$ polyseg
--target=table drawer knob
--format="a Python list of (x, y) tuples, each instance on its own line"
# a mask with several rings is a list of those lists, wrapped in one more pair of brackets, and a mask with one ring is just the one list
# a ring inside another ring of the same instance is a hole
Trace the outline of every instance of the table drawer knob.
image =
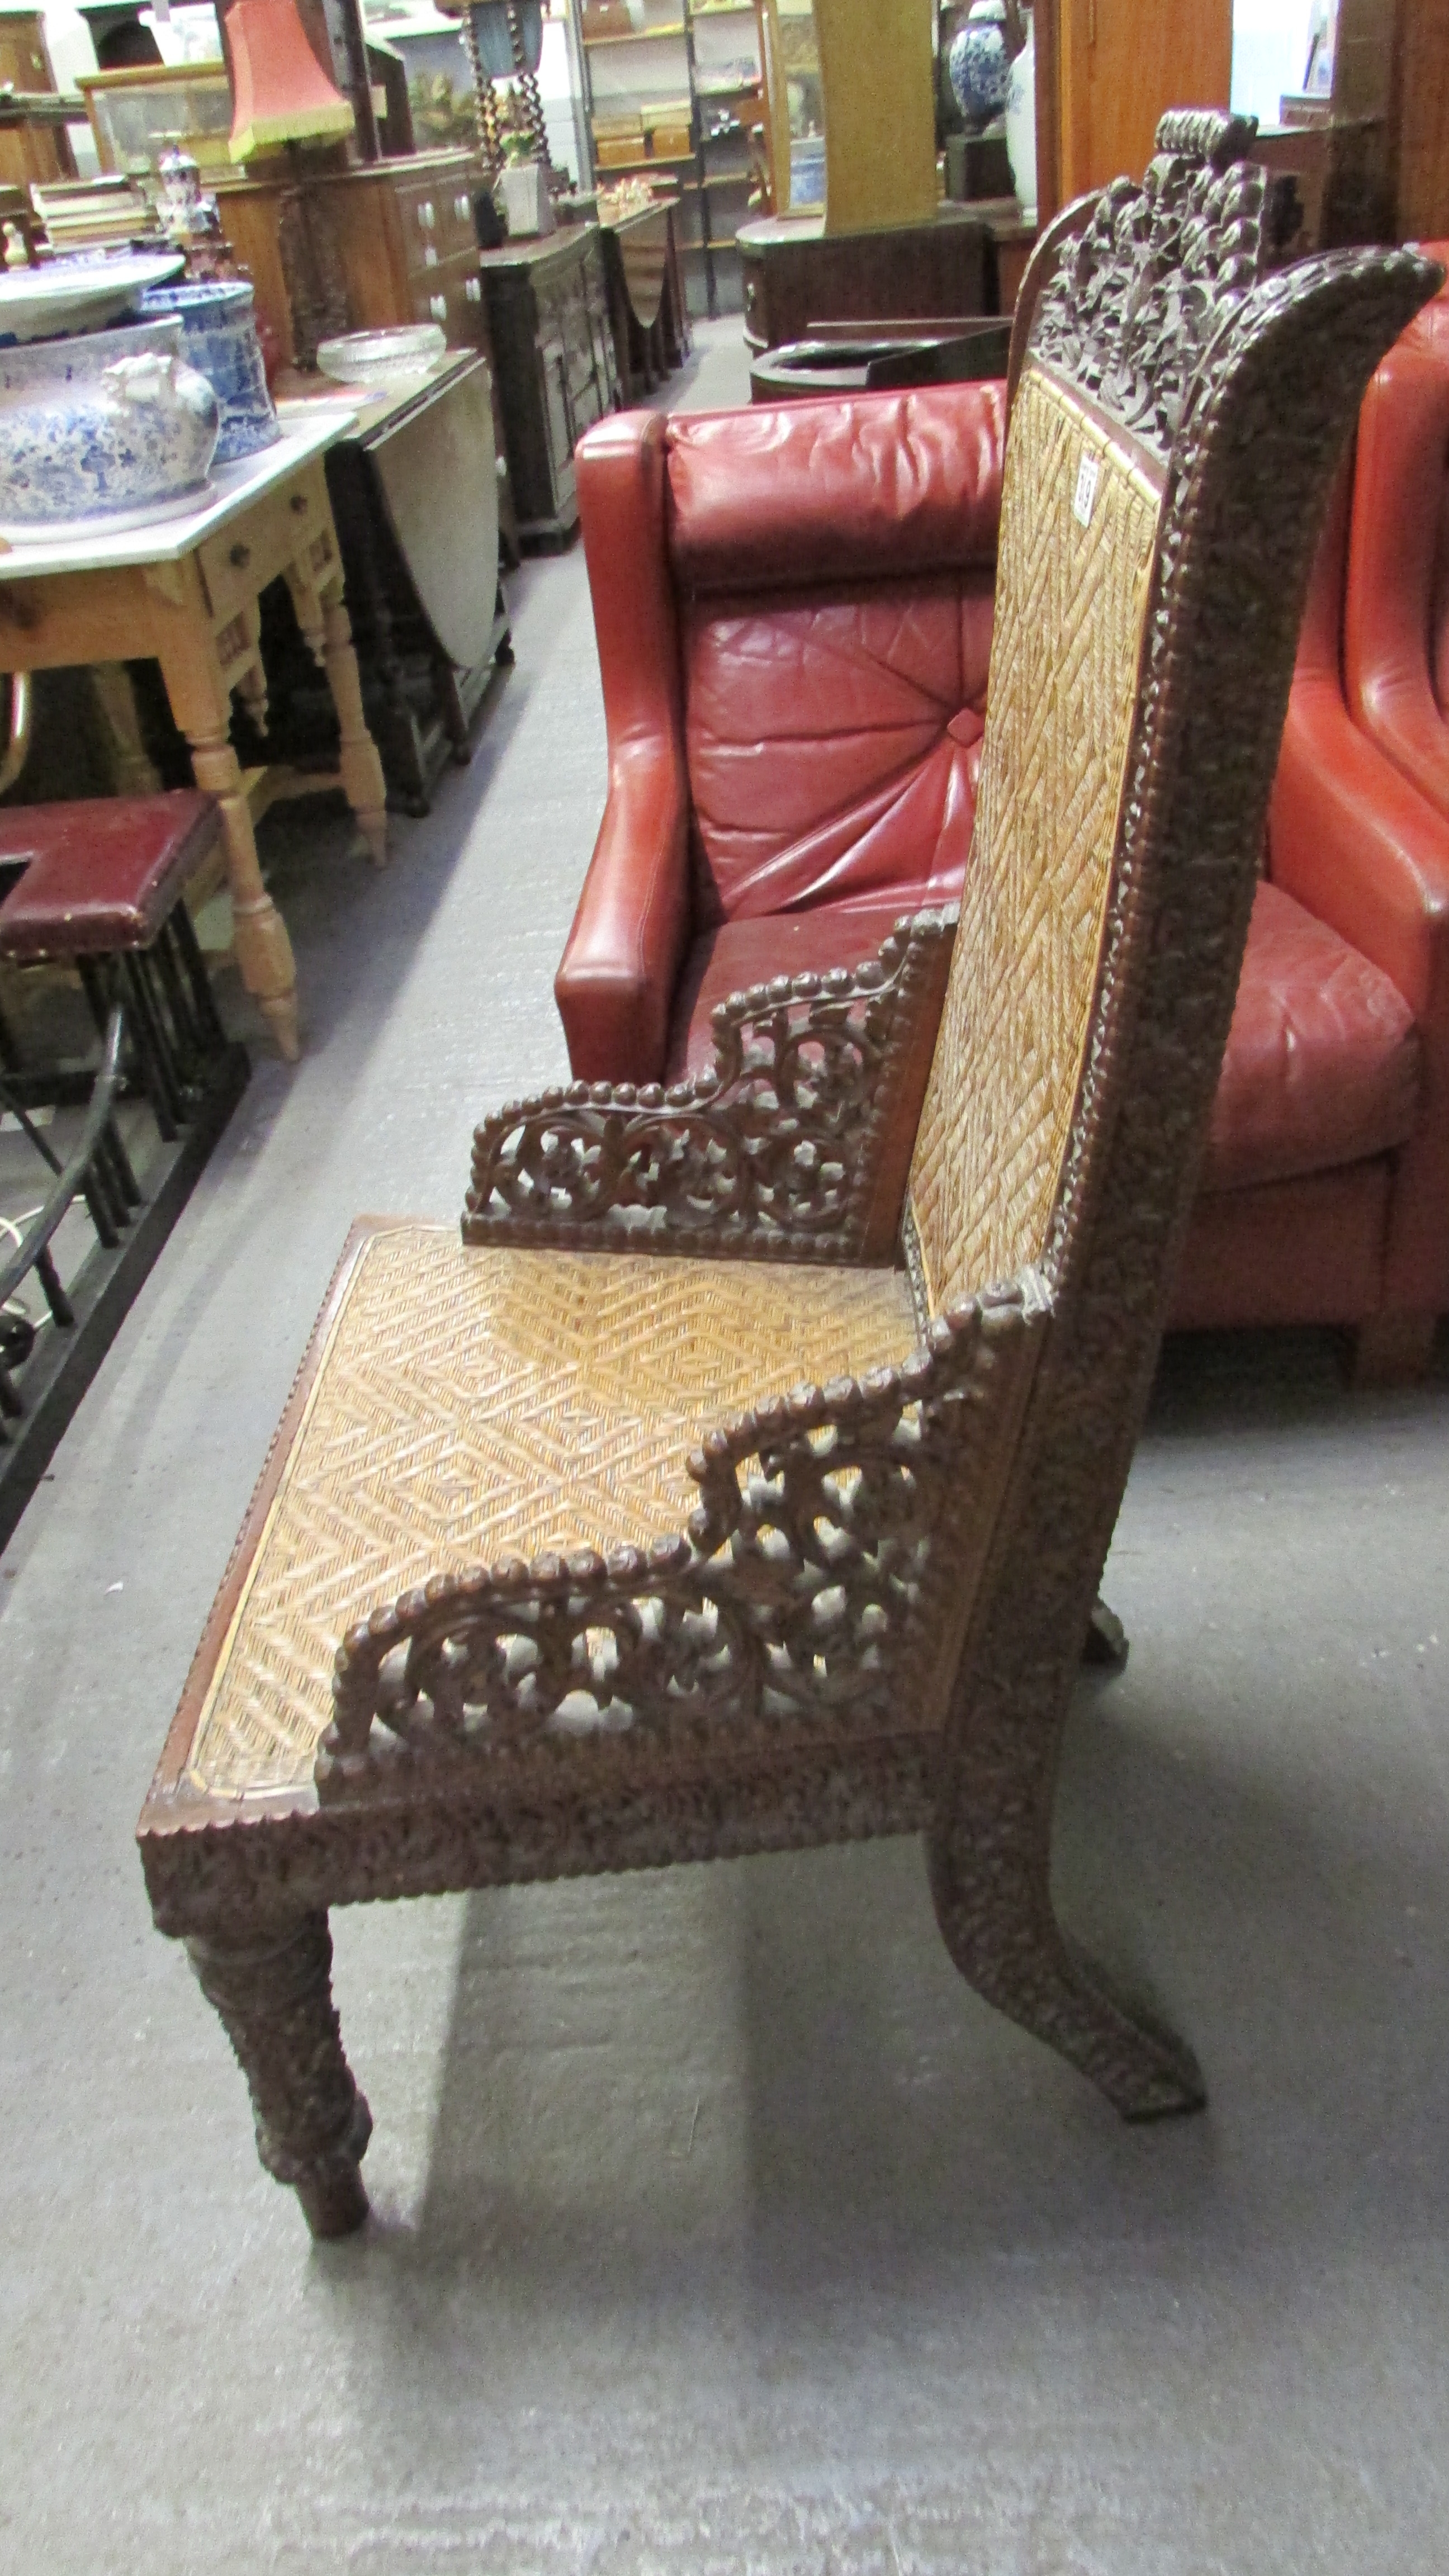
[(472, 222), (472, 208), (470, 200), (466, 193), (459, 193), (454, 200), (454, 213), (457, 220), (465, 225)]
[(501, 482), (506, 480), (508, 470), (506, 458), (500, 454), (496, 460), (496, 470), (497, 478)]
[(251, 562), (251, 548), (244, 543), (239, 541), (232, 545), (229, 551), (229, 560), (232, 566), (239, 570), (243, 569)]
[(470, 276), (464, 283), (464, 294), (466, 299), (475, 305), (481, 304), (482, 296), (481, 280)]
[(298, 517), (305, 516), (310, 506), (309, 497), (302, 493), (296, 493), (291, 498), (289, 505), (292, 513)]
[(434, 320), (441, 324), (446, 322), (447, 314), (447, 303), (445, 295), (438, 293), (429, 298), (429, 309)]
[(423, 201), (417, 208), (417, 218), (421, 231), (432, 231), (435, 227), (435, 212), (431, 201)]

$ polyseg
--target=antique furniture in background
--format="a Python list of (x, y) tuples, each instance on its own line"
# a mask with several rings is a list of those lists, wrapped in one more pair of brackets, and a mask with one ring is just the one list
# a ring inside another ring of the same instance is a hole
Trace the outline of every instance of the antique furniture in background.
[[(0, 961), (13, 970), (64, 963), (79, 971), (101, 1041), (100, 1067), (38, 1059), (0, 1029), (0, 1106), (14, 1116), (48, 1175), (41, 1205), (17, 1244), (0, 1245), (0, 1549), (4, 1546), (249, 1078), (247, 1056), (221, 1028), (183, 899), (187, 885), (212, 857), (221, 827), (220, 811), (210, 795), (183, 794), (6, 809), (0, 816)], [(32, 1277), (44, 1301), (49, 1328), (32, 1331), (5, 1310)], [(78, 1261), (62, 1235), (77, 1202), (85, 1204), (94, 1238)], [(43, 1133), (28, 1117), (42, 1101), (82, 1112)]]
[[(463, 1246), (440, 1229), (368, 1219), (354, 1229), (205, 1635), (139, 1827), (156, 1921), (182, 1937), (249, 2079), (260, 2155), (324, 2236), (360, 2226), (369, 2113), (344, 2058), (330, 1990), (330, 1904), (909, 1830), (924, 1831), (940, 1928), (963, 1975), (1138, 2118), (1195, 2107), (1203, 2089), (1189, 2050), (1129, 2015), (1056, 1923), (1049, 1885), (1052, 1797), (1062, 1727), (1141, 1416), (1231, 1009), (1313, 535), (1364, 378), (1438, 274), (1410, 254), (1350, 255), (1263, 282), (1262, 173), (1226, 160), (1242, 130), (1188, 118), (1167, 126), (1162, 191), (1105, 203), (1079, 261), (1044, 291), (1014, 409), (1003, 496), (996, 657), (975, 856), (902, 1221), (900, 1266), (837, 1267), (855, 1211), (831, 1126), (865, 1069), (889, 1076), (876, 976), (781, 980), (750, 998), (728, 1078), (659, 1093), (580, 1086), (511, 1108), (478, 1130)], [(755, 1155), (773, 1087), (800, 1109), (791, 1151)], [(1166, 254), (1187, 197), (1196, 292), (1181, 294)]]
[(620, 397), (627, 405), (648, 394), (682, 363), (692, 344), (673, 207), (663, 203), (600, 225), (600, 238)]
[(1231, 87), (1232, 0), (1174, 0), (1171, 7), (1143, 7), (1140, 0), (1033, 0), (1036, 59), (1038, 223), (1043, 229), (1057, 210), (1124, 170), (1135, 177), (1146, 167), (1159, 118), (1180, 101), (1226, 109)]
[(760, 98), (761, 73), (753, 0), (728, 0), (728, 6), (695, 5), (695, 0), (645, 0), (643, 25), (620, 0), (573, 0), (594, 174), (600, 184), (631, 175), (671, 177), (679, 189), (678, 242), (682, 264), (694, 287), (693, 309), (713, 314), (737, 301), (735, 236), (741, 205), (739, 153), (715, 147), (721, 125), (748, 147), (750, 127)]
[(288, 1061), (299, 1051), (294, 961), (286, 929), (262, 881), (246, 787), (229, 736), (233, 690), (263, 711), (267, 692), (260, 660), (258, 597), (271, 580), (285, 578), (307, 643), (326, 672), (341, 726), (340, 779), (375, 861), (386, 858), (385, 789), (379, 757), (364, 720), (323, 461), (341, 429), (335, 410), (233, 468), (236, 479), (190, 514), (123, 531), (16, 546), (0, 561), (0, 664), (14, 671), (152, 657), (159, 661), (172, 713), (189, 743), (197, 784), (219, 798), (238, 964)]
[(82, 75), (78, 85), (89, 116), (100, 172), (143, 177), (153, 171), (170, 138), (197, 163), (208, 185), (231, 168), (228, 146), (233, 112), (231, 91), (223, 64), (219, 61), (174, 66), (152, 65)]
[(887, 322), (913, 314), (960, 317), (983, 314), (992, 308), (989, 278), (991, 247), (987, 228), (969, 207), (944, 202), (927, 223), (831, 239), (825, 236), (822, 218), (774, 217), (751, 222), (739, 231), (746, 341), (752, 353), (806, 337), (815, 321)]
[[(76, 177), (76, 163), (63, 118), (38, 105), (44, 94), (58, 92), (48, 48), (42, 10), (6, 9), (0, 12), (0, 86), (16, 93), (12, 110), (0, 124), (0, 183), (27, 189), (32, 182), (46, 183)], [(27, 101), (36, 99), (39, 113), (27, 113)]]
[[(1005, 419), (1004, 388), (996, 383), (700, 416), (627, 415), (596, 429), (579, 454), (579, 485), (609, 739), (609, 801), (555, 988), (575, 1074), (592, 1080), (675, 1081), (708, 1060), (717, 1003), (776, 974), (859, 967), (906, 911), (955, 903), (970, 846), (985, 709)], [(944, 980), (945, 941), (934, 929), (935, 964), (913, 950), (909, 975), (928, 1011), (916, 1068), (918, 1101)]]
[(1012, 323), (1001, 316), (969, 322), (920, 320), (870, 328), (848, 324), (815, 323), (807, 340), (762, 353), (750, 367), (751, 401), (759, 404), (939, 383), (1006, 378)]
[(573, 451), (584, 430), (614, 408), (619, 391), (603, 254), (598, 226), (577, 224), (536, 242), (520, 242), (480, 255), (516, 524), (521, 541), (557, 546), (567, 541), (579, 519)]
[[(481, 358), (466, 353), (445, 359), (427, 381), (361, 394), (357, 418), (326, 453), (326, 475), (341, 552), (366, 717), (381, 754), (390, 799), (414, 815), (426, 814), (442, 767), (471, 759), (471, 727), (495, 668), (512, 662), (508, 615), (498, 580), (498, 486), (488, 371)], [(336, 768), (337, 711), (276, 586), (262, 602), (262, 651), (270, 690), (265, 734), (253, 737), (244, 706), (236, 730), (243, 756)], [(279, 391), (293, 395), (308, 380), (284, 376)]]
[[(455, 150), (308, 174), (304, 190), (336, 258), (336, 289), (346, 309), (338, 329), (369, 329), (433, 320), (445, 329), (451, 347), (484, 347), (473, 197), (483, 178), (474, 154)], [(309, 363), (299, 355), (289, 276), (289, 232), (298, 185), (289, 169), (221, 181), (216, 193), (224, 231), (255, 283), (258, 308), (276, 332), (283, 364)]]

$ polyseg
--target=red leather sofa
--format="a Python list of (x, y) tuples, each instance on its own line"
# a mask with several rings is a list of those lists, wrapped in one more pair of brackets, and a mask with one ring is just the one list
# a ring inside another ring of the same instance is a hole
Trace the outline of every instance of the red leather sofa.
[(576, 467), (608, 727), (607, 809), (555, 988), (576, 1076), (637, 1082), (672, 1079), (709, 1059), (711, 1010), (730, 993), (776, 976), (862, 963), (904, 913), (955, 901), (969, 850), (984, 716), (1005, 425), (1005, 387), (989, 382), (698, 416), (619, 415), (582, 441)]

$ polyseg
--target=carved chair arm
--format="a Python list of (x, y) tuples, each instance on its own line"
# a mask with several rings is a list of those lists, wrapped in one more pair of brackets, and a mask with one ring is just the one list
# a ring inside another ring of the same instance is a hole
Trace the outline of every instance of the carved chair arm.
[(623, 1733), (686, 1749), (721, 1727), (735, 1743), (760, 1727), (919, 1728), (921, 1705), (949, 1681), (1004, 1485), (1050, 1306), (1040, 1274), (1033, 1271), (932, 1323), (925, 1341), (899, 1365), (766, 1399), (754, 1410), (706, 1433), (687, 1464), (701, 1495), (684, 1531), (651, 1544), (518, 1559), (438, 1577), (349, 1628), (335, 1657), (333, 1718), (318, 1753), (314, 1778), (323, 1803), (386, 1794), (417, 1764), (492, 1776), (523, 1757), (546, 1760)]
[(954, 908), (902, 918), (874, 958), (854, 969), (785, 977), (732, 996), (713, 1012), (714, 1062), (672, 1087), (573, 1083), (508, 1106), (477, 1129), (462, 1231), (466, 1242), (603, 1249), (626, 1245), (666, 1253), (800, 1260), (890, 1262), (894, 1253), (913, 1140), (939, 1022), (956, 919)]

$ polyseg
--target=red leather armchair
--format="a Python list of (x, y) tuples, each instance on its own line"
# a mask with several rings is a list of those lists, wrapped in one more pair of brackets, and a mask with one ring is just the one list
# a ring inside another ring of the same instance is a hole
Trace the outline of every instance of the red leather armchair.
[(1448, 684), (1449, 304), (1442, 295), (1421, 315), (1380, 368), (1363, 406), (1352, 476), (1346, 469), (1315, 567), (1270, 812), (1267, 879), (1258, 892), (1204, 1176), (1173, 1308), (1177, 1324), (1323, 1321), (1357, 1326), (1360, 1377), (1411, 1375), (1426, 1361), (1437, 1317), (1449, 1309), (1449, 744), (1438, 692)]
[[(778, 977), (861, 966), (904, 914), (956, 901), (970, 844), (985, 705), (1005, 423), (1005, 387), (987, 382), (700, 416), (624, 415), (595, 427), (578, 450), (579, 495), (609, 734), (609, 794), (602, 826), (555, 988), (575, 1075), (592, 1081), (673, 1082), (710, 1061), (713, 1008), (728, 996)], [(927, 1058), (939, 1001), (923, 1015)]]

